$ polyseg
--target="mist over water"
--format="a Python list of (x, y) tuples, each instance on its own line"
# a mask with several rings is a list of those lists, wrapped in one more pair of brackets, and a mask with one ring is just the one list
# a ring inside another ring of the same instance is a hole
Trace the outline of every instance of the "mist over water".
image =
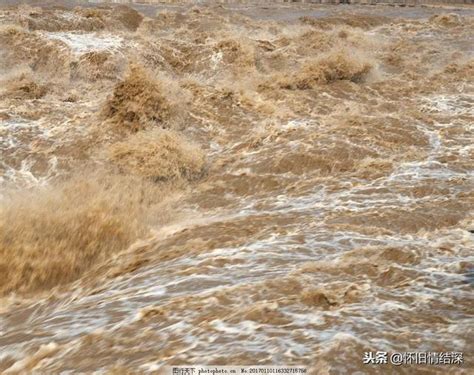
[[(305, 365), (312, 374), (388, 373), (469, 374), (474, 368), (472, 360), (473, 211), (474, 104), (473, 9), (311, 6), (303, 4), (270, 8), (254, 6), (145, 6), (142, 14), (129, 7), (103, 4), (91, 8), (18, 5), (0, 6), (0, 372), (8, 374), (104, 373), (109, 374), (159, 373), (167, 365)], [(362, 364), (364, 351), (464, 352), (463, 366), (374, 367)]]

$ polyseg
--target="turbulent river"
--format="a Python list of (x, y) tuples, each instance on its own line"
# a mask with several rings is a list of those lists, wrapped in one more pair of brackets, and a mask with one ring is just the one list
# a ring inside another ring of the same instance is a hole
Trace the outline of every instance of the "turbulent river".
[[(299, 5), (257, 6), (137, 6), (138, 11), (123, 5), (59, 6), (16, 5), (8, 1), (0, 10), (0, 372), (7, 374), (103, 373), (108, 374), (160, 373), (167, 365), (305, 365), (311, 374), (450, 374), (473, 373), (474, 197), (474, 9)], [(463, 352), (464, 365), (401, 367), (363, 365), (362, 358), (367, 351), (406, 352)]]

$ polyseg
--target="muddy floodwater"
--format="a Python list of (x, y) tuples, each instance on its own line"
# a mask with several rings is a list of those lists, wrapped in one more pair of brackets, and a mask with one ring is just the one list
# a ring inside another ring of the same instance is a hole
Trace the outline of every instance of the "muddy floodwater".
[[(266, 5), (116, 5), (80, 2), (0, 1), (0, 374), (125, 374), (162, 373), (168, 365), (267, 365), (306, 366), (309, 374), (472, 374), (474, 370), (474, 132), (474, 7), (408, 7), (292, 4)], [(465, 361), (461, 364), (392, 366), (363, 364), (364, 352), (461, 352)]]

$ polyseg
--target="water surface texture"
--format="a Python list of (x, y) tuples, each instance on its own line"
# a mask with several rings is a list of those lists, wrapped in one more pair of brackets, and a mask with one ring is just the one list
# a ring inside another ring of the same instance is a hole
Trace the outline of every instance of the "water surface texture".
[[(295, 5), (251, 6), (106, 5), (81, 6), (74, 2), (20, 5), (10, 2), (0, 8), (0, 370), (4, 374), (118, 374), (159, 373), (168, 365), (305, 365), (311, 374), (468, 374), (473, 372), (473, 311), (474, 96), (473, 9)], [(361, 363), (365, 351), (464, 352), (463, 366), (376, 367)]]

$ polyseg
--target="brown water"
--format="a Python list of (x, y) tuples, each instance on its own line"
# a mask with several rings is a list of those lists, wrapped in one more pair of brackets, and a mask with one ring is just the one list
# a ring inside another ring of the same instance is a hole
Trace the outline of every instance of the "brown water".
[[(272, 9), (254, 8), (197, 7), (148, 9), (145, 18), (129, 8), (38, 8), (14, 5), (0, 9), (0, 371), (7, 373), (154, 373), (171, 364), (244, 365), (304, 365), (314, 374), (388, 373), (471, 373), (473, 369), (473, 233), (473, 105), (474, 101), (473, 18), (472, 10), (415, 9), (293, 6)], [(364, 351), (464, 351), (464, 366), (424, 367), (368, 367), (361, 363)]]

